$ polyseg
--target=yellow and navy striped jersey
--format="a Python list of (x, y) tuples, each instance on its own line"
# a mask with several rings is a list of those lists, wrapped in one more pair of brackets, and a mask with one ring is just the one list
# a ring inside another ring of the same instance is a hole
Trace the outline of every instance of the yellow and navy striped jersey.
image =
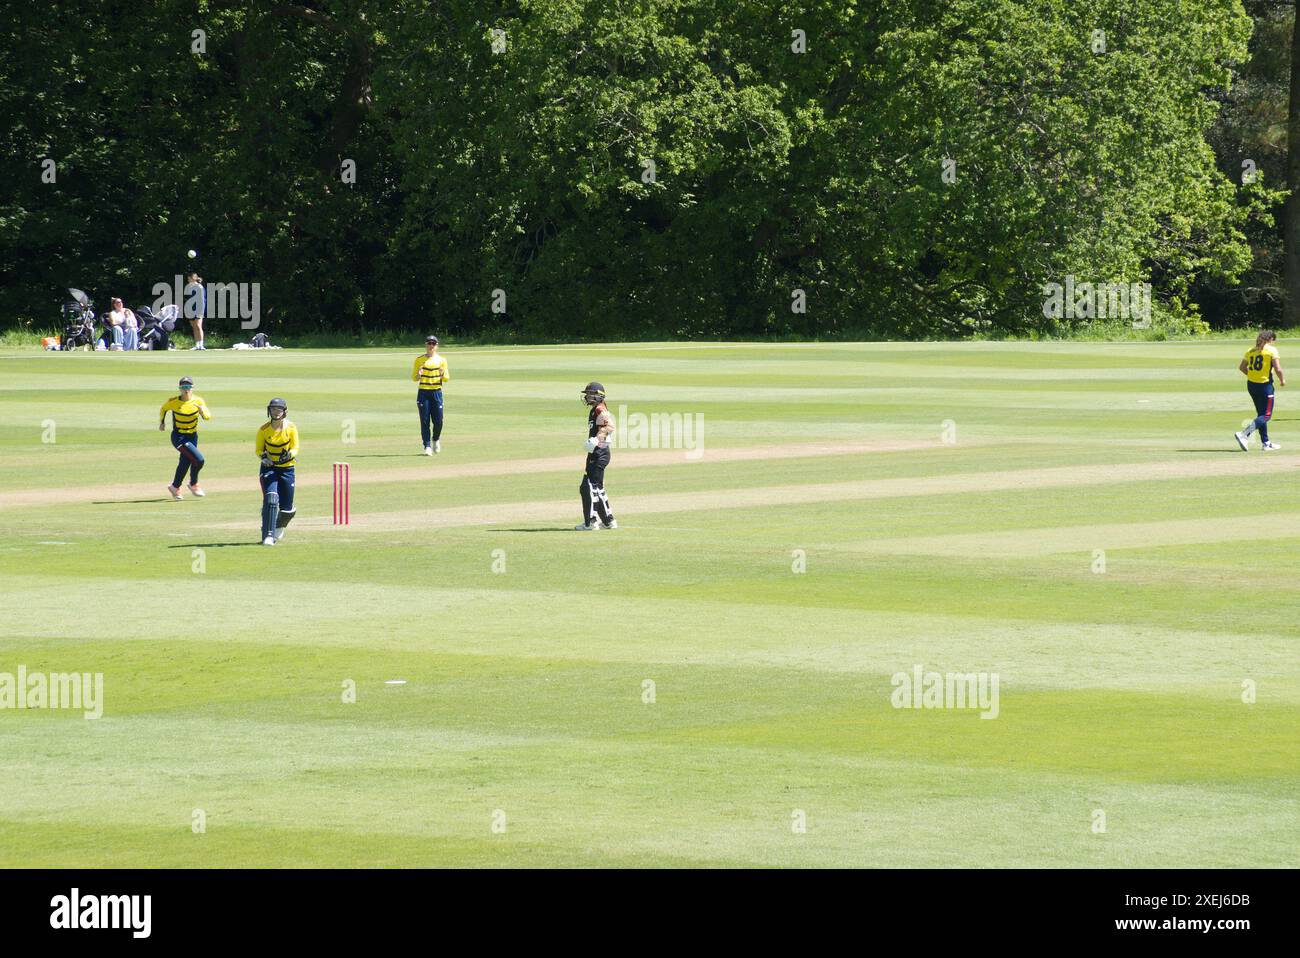
[(182, 399), (179, 395), (171, 398), (164, 402), (160, 410), (160, 423), (165, 422), (168, 411), (172, 413), (174, 430), (184, 435), (196, 435), (198, 428), (198, 420), (200, 416), (205, 420), (211, 420), (211, 415), (202, 397), (192, 393), (188, 400)]
[(1273, 360), (1279, 357), (1278, 351), (1274, 345), (1267, 343), (1261, 348), (1252, 348), (1246, 352), (1245, 359), (1248, 381), (1255, 383), (1268, 383), (1272, 381)]
[(412, 380), (418, 382), (420, 390), (441, 389), (443, 384), (450, 379), (446, 358), (436, 354), (431, 357), (421, 355), (416, 358), (413, 368)]
[[(296, 458), (299, 448), (299, 436), (296, 426), (286, 419), (280, 421), (281, 428), (277, 429), (277, 422), (267, 421), (258, 431), (256, 441), (256, 454), (259, 458), (265, 454), (270, 456), (273, 465), (282, 468), (289, 468), (296, 465)], [(280, 455), (287, 451), (292, 455), (286, 462), (279, 462)]]

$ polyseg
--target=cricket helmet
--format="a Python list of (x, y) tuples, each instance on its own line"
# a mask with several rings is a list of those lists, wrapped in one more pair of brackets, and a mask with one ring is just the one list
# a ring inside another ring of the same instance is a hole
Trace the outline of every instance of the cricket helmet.
[[(267, 407), (267, 414), (270, 419), (283, 419), (287, 414), (287, 402), (282, 398), (277, 397), (270, 400)], [(276, 416), (273, 410), (281, 410), (280, 416)]]
[(605, 387), (601, 383), (593, 381), (587, 384), (584, 388), (581, 394), (584, 403), (589, 406), (595, 406), (605, 401), (606, 397)]

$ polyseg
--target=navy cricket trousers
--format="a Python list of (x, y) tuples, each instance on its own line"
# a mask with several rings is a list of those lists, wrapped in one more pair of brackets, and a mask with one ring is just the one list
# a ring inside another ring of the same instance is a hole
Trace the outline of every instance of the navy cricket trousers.
[(423, 445), (427, 447), (440, 439), (443, 426), (443, 391), (439, 389), (423, 389), (417, 391), (417, 404), (419, 411)]
[(183, 434), (173, 429), (171, 436), (172, 445), (179, 451), (179, 461), (174, 475), (173, 486), (179, 488), (183, 481), (187, 470), (189, 471), (191, 484), (197, 483), (199, 473), (205, 462), (203, 455), (197, 448), (198, 440), (197, 434)]
[(1274, 386), (1273, 382), (1263, 383), (1247, 382), (1248, 390), (1256, 408), (1257, 416), (1254, 427), (1259, 431), (1262, 442), (1269, 442), (1268, 428), (1267, 424), (1271, 417), (1274, 405)]

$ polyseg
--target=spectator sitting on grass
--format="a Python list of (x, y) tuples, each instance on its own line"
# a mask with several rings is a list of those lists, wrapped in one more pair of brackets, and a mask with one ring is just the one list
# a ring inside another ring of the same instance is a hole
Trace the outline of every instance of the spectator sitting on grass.
[(106, 345), (109, 350), (122, 350), (124, 336), (123, 331), (124, 317), (121, 312), (116, 312), (119, 308), (120, 300), (114, 299), (110, 311), (102, 316), (104, 327)]
[(112, 301), (112, 308), (108, 318), (112, 325), (114, 342), (117, 347), (130, 351), (138, 350), (138, 322), (135, 314), (130, 308), (125, 308), (121, 299), (114, 297)]

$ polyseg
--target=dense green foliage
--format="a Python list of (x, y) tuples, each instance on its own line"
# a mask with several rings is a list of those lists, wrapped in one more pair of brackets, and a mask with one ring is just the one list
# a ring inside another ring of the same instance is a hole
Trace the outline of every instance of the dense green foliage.
[[(19, 6), (0, 29), (0, 125), (7, 191), (0, 199), (1, 325), (52, 322), (65, 285), (86, 287), (101, 307), (111, 293), (148, 303), (153, 285), (189, 269), (190, 247), (207, 282), (260, 283), (264, 329), (275, 333), (417, 328), (485, 338), (818, 337), (932, 336), (1064, 330), (1087, 322), (1043, 318), (1043, 284), (1072, 275), (1089, 282), (1152, 282), (1159, 322), (1196, 329), (1199, 317), (1244, 322), (1239, 303), (1223, 294), (1252, 269), (1251, 239), (1269, 240), (1275, 194), (1267, 162), (1249, 185), (1232, 174), (1242, 126), (1215, 122), (1246, 59), (1252, 21), (1237, 0), (810, 0), (644, 0), (638, 3), (526, 0), (516, 3), (328, 0), (308, 5), (153, 1)], [(42, 181), (43, 159), (55, 160), (56, 182)], [(344, 182), (344, 161), (355, 162), (355, 183)]]

